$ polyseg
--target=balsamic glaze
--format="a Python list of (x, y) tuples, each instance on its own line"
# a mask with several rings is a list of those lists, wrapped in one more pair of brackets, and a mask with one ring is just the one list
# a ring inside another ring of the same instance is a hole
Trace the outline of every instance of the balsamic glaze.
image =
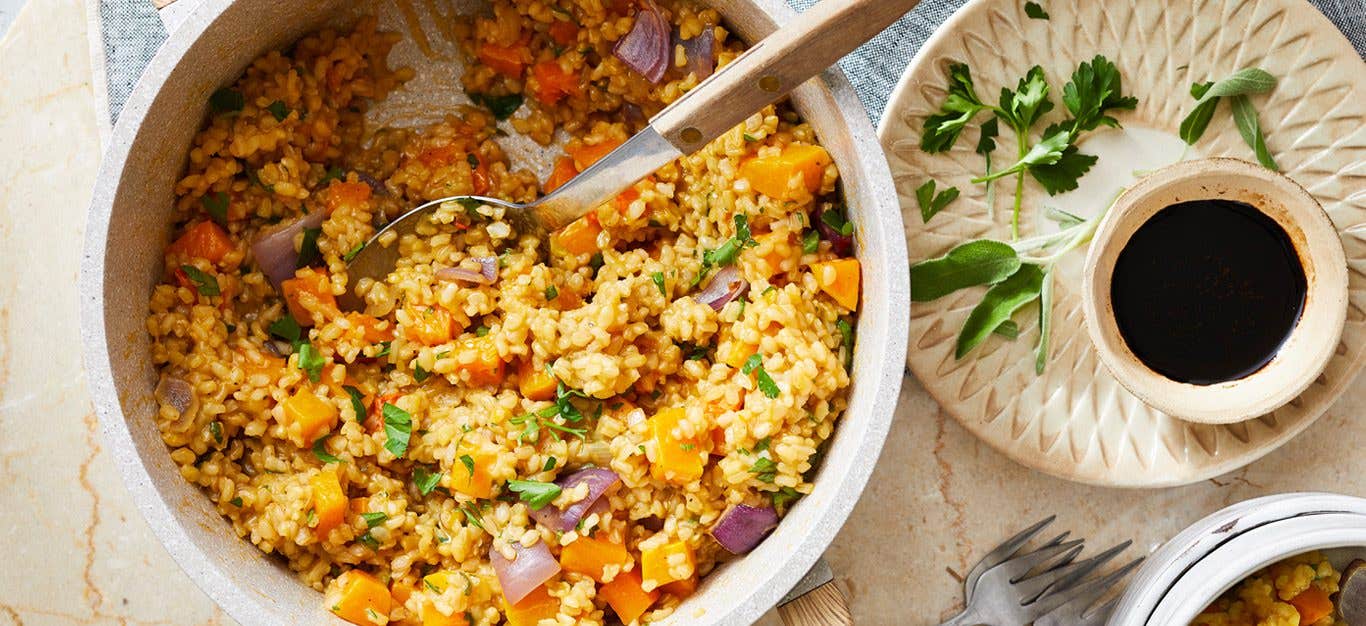
[(1133, 353), (1152, 370), (1177, 382), (1205, 385), (1243, 378), (1262, 368), (1273, 358), (1300, 318), (1306, 291), (1306, 274), (1289, 235), (1271, 218), (1247, 203), (1216, 199), (1183, 202), (1166, 207), (1137, 229), (1118, 257), (1112, 277), (1111, 296), (1119, 331)]

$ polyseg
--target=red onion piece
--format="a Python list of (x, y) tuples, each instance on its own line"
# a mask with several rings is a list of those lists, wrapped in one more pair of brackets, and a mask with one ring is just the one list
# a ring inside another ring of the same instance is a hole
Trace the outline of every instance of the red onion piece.
[(728, 303), (742, 295), (748, 290), (749, 284), (734, 266), (727, 266), (716, 273), (704, 289), (693, 298), (707, 305), (719, 312)]
[(270, 231), (259, 234), (252, 246), (252, 251), (258, 265), (278, 292), (282, 282), (294, 276), (298, 260), (298, 252), (293, 245), (295, 236), (307, 228), (319, 228), (327, 217), (324, 211), (316, 210)]
[(613, 54), (626, 65), (653, 83), (658, 84), (671, 64), (670, 32), (667, 22), (654, 4), (648, 0), (644, 0), (636, 14), (632, 29), (614, 45)]
[(554, 481), (565, 491), (578, 487), (581, 483), (588, 483), (589, 491), (586, 497), (562, 510), (552, 504), (530, 512), (531, 516), (538, 522), (553, 530), (567, 532), (574, 529), (581, 520), (600, 498), (619, 482), (619, 477), (614, 471), (603, 468), (585, 468)]
[(490, 284), (496, 281), (498, 274), (498, 259), (495, 257), (475, 257), (474, 260), (480, 263), (482, 275)]
[(191, 384), (185, 380), (163, 374), (160, 379), (154, 391), (154, 398), (160, 403), (171, 407), (177, 411), (177, 418), (174, 428), (178, 431), (182, 431), (191, 425), (199, 410), (199, 405), (197, 397)]
[(775, 510), (769, 507), (755, 507), (743, 504), (737, 504), (726, 510), (710, 531), (719, 544), (733, 554), (744, 554), (755, 548), (769, 532), (778, 525), (779, 518)]
[(717, 64), (714, 27), (708, 23), (699, 34), (691, 39), (682, 39), (677, 30), (674, 30), (672, 44), (676, 46), (682, 46), (686, 59), (686, 64), (681, 70), (682, 74), (694, 73), (699, 81), (710, 76), (714, 71)]
[(490, 559), (497, 575), (504, 595), (509, 604), (515, 604), (560, 572), (560, 565), (551, 554), (544, 541), (538, 541), (529, 548), (515, 542), (510, 544), (517, 554), (515, 560), (507, 560), (497, 548), (490, 548)]
[(821, 234), (822, 238), (830, 242), (832, 250), (836, 255), (842, 257), (851, 255), (853, 251), (853, 236), (843, 234), (818, 217), (815, 221), (817, 228)]
[(474, 260), (480, 263), (481, 269), (477, 271), (461, 267), (455, 267), (443, 268), (435, 272), (435, 278), (444, 281), (461, 281), (484, 285), (493, 284), (497, 278), (497, 267), (498, 263), (496, 257), (475, 257)]

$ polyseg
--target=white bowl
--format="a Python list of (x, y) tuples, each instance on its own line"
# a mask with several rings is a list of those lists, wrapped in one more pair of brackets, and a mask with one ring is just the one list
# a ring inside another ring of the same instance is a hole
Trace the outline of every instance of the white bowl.
[(1333, 564), (1366, 550), (1366, 499), (1327, 493), (1296, 493), (1269, 496), (1245, 501), (1220, 510), (1188, 527), (1153, 553), (1133, 577), (1106, 625), (1111, 626), (1183, 626), (1218, 596), (1255, 571), (1287, 557), (1314, 550), (1348, 547)]

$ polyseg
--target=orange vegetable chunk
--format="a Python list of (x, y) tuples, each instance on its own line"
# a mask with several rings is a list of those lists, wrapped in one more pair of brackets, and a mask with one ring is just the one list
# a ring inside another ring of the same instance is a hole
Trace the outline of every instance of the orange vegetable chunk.
[(574, 164), (573, 159), (567, 156), (563, 156), (557, 160), (551, 173), (543, 185), (544, 192), (549, 193), (562, 186), (578, 174), (578, 170)]
[(560, 556), (561, 567), (566, 570), (588, 576), (599, 582), (603, 582), (606, 577), (605, 570), (608, 566), (624, 567), (632, 563), (633, 559), (624, 546), (620, 544), (584, 536), (563, 547)]
[(600, 586), (598, 593), (606, 600), (623, 624), (629, 624), (639, 619), (660, 596), (660, 590), (645, 591), (642, 587), (641, 577), (639, 573), (634, 570), (620, 573), (611, 581)]
[(183, 233), (178, 239), (169, 246), (168, 251), (188, 258), (202, 258), (213, 263), (219, 263), (234, 247), (226, 232), (213, 221), (203, 221), (192, 226)]
[(800, 187), (813, 194), (819, 190), (825, 168), (833, 162), (824, 147), (813, 145), (789, 145), (777, 155), (750, 159), (741, 164), (740, 177), (747, 179), (755, 190), (775, 199), (786, 200), (795, 198), (793, 180), (796, 175), (801, 175)]
[(502, 46), (491, 43), (481, 45), (477, 53), (480, 62), (502, 75), (516, 79), (521, 79), (526, 64), (530, 61), (530, 51), (523, 46)]
[(581, 145), (576, 148), (566, 148), (566, 152), (573, 158), (574, 164), (580, 172), (585, 170), (624, 143), (624, 141), (613, 137), (596, 144), (588, 145)]
[(811, 268), (822, 290), (829, 295), (841, 306), (851, 311), (856, 311), (858, 307), (860, 280), (860, 265), (857, 259), (848, 258), (829, 261), (812, 263)]
[[(321, 471), (309, 480), (312, 491), (312, 503), (316, 521), (314, 528), (315, 535), (320, 539), (326, 538), (329, 533), (343, 521), (348, 506), (348, 502), (335, 470), (330, 467)], [(385, 613), (387, 613), (388, 590), (381, 585), (386, 601)]]
[[(692, 577), (696, 570), (692, 548), (683, 540), (642, 550), (641, 565), (643, 584), (651, 589), (676, 581), (685, 580)], [(681, 563), (686, 563), (686, 567), (682, 566)]]
[(368, 573), (353, 569), (345, 572), (336, 579), (337, 592), (328, 594), (329, 607), (332, 612), (346, 621), (363, 626), (379, 626), (382, 622), (374, 617), (387, 618), (391, 608), (392, 600), (390, 593), (380, 581)]
[(548, 33), (551, 39), (561, 46), (567, 46), (576, 41), (578, 32), (578, 26), (572, 21), (560, 19), (555, 19), (549, 28)]
[(703, 470), (703, 457), (705, 453), (698, 444), (698, 436), (685, 437), (678, 434), (677, 429), (686, 416), (686, 410), (680, 407), (664, 408), (650, 419), (651, 431), (657, 447), (657, 455), (651, 465), (651, 475), (657, 479), (682, 484), (694, 481), (701, 477)]
[(565, 70), (557, 60), (546, 60), (532, 66), (532, 75), (536, 81), (534, 93), (535, 97), (544, 104), (553, 105), (567, 95), (578, 95), (581, 91), (580, 79), (578, 74)]
[(695, 575), (689, 578), (668, 583), (662, 586), (659, 590), (673, 595), (681, 599), (691, 596), (696, 590), (698, 586), (698, 577)]
[(438, 345), (448, 342), (453, 338), (455, 330), (454, 321), (450, 313), (443, 308), (438, 306), (432, 307), (408, 307), (407, 311), (410, 321), (404, 325), (404, 334), (409, 340), (426, 345)]
[(314, 321), (307, 304), (312, 304), (314, 308), (329, 313), (337, 310), (336, 300), (331, 290), (331, 283), (326, 273), (306, 269), (294, 277), (281, 282), (281, 289), (290, 313), (301, 326), (311, 326)]
[(551, 244), (553, 248), (574, 255), (590, 254), (598, 251), (597, 237), (602, 230), (594, 214), (589, 213), (566, 226), (552, 235)]
[[(477, 386), (497, 385), (505, 379), (505, 363), (498, 352), (496, 344), (491, 337), (467, 338), (459, 342), (459, 347), (454, 355), (457, 361), (456, 370), (468, 374), (469, 384)], [(472, 360), (467, 360), (473, 354)]]
[(446, 615), (440, 612), (431, 602), (426, 602), (421, 609), (421, 614), (422, 626), (469, 626), (469, 622), (463, 612), (456, 612), (451, 615)]
[(1334, 605), (1329, 595), (1317, 586), (1312, 585), (1290, 600), (1290, 604), (1296, 609), (1300, 616), (1300, 624), (1311, 625), (1332, 614), (1334, 610)]
[(282, 406), (285, 417), (285, 426), (287, 430), (297, 430), (300, 445), (309, 445), (320, 436), (332, 430), (338, 420), (339, 413), (335, 406), (306, 389), (301, 389), (283, 401)]
[(493, 482), (488, 470), (497, 457), (480, 451), (463, 455), (469, 456), (473, 462), (474, 470), (472, 475), (461, 459), (454, 464), (448, 475), (448, 480), (450, 488), (461, 493), (477, 498), (488, 498), (493, 496)]
[(543, 619), (553, 619), (559, 613), (560, 603), (558, 599), (550, 595), (545, 586), (541, 585), (532, 591), (518, 603), (511, 605), (503, 598), (503, 606), (508, 626), (537, 626), (539, 621)]
[(532, 358), (528, 357), (519, 364), (519, 390), (525, 398), (537, 401), (549, 401), (555, 398), (558, 382), (544, 367), (536, 367)]

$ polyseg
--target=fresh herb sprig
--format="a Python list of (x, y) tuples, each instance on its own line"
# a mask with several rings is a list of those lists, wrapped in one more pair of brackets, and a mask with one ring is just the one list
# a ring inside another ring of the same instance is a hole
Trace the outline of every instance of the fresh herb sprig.
[(1267, 92), (1276, 86), (1276, 77), (1259, 68), (1244, 68), (1218, 81), (1192, 84), (1190, 92), (1196, 103), (1193, 109), (1181, 123), (1179, 133), (1183, 141), (1193, 146), (1203, 135), (1214, 115), (1221, 100), (1227, 98), (1230, 103), (1235, 124), (1246, 144), (1252, 148), (1259, 162), (1268, 169), (1275, 171), (1279, 169), (1266, 144), (1257, 113), (1250, 100), (1250, 96)]

